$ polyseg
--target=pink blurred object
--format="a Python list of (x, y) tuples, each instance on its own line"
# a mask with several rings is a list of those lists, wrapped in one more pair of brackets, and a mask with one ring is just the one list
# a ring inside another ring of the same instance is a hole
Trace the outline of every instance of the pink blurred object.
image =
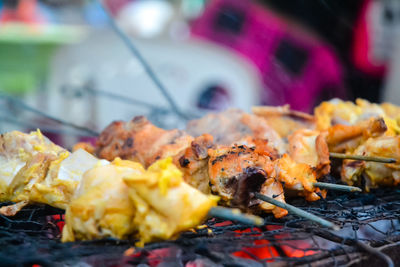
[(261, 96), (261, 104), (276, 105), (290, 104), (293, 109), (304, 111), (310, 111), (314, 105), (325, 99), (333, 97), (345, 98), (346, 93), (343, 83), (342, 67), (335, 53), (330, 46), (303, 28), (267, 9), (250, 1), (243, 0), (239, 1), (231, 0), (211, 0), (207, 6), (202, 16), (192, 24), (192, 34), (198, 37), (208, 39), (233, 49), (254, 63), (263, 77), (264, 89)]
[(123, 7), (124, 7), (129, 3), (135, 0), (105, 0), (105, 4), (112, 14), (116, 16), (120, 11)]
[(37, 0), (23, 0), (18, 2), (15, 9), (6, 7), (3, 8), (0, 13), (0, 23), (11, 22), (34, 23), (43, 23), (47, 20), (40, 14), (38, 7)]

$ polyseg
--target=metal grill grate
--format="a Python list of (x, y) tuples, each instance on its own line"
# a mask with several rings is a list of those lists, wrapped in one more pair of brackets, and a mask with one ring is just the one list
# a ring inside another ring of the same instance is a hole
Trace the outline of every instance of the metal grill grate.
[[(123, 241), (109, 239), (105, 240), (65, 243), (60, 242), (59, 226), (62, 211), (45, 206), (34, 206), (23, 209), (15, 218), (0, 217), (0, 261), (5, 264), (25, 266), (35, 264), (53, 267), (53, 263), (72, 264), (84, 263), (96, 266), (100, 263), (104, 266), (134, 266), (141, 264), (156, 266), (160, 263), (181, 266), (190, 266), (190, 263), (202, 263), (206, 266), (228, 266), (299, 265), (314, 264), (324, 266), (351, 264), (362, 264), (363, 260), (374, 259), (376, 263), (382, 265), (378, 249), (386, 247), (397, 250), (400, 239), (400, 226), (398, 221), (400, 210), (400, 195), (397, 189), (381, 189), (368, 194), (359, 194), (351, 195), (330, 193), (326, 200), (307, 204), (301, 199), (296, 199), (290, 203), (295, 204), (312, 213), (335, 222), (344, 227), (338, 232), (328, 231), (294, 216), (288, 216), (278, 221), (271, 215), (266, 216), (266, 226), (259, 228), (248, 228), (248, 226), (211, 219), (207, 222), (205, 228), (183, 233), (178, 240), (152, 243), (142, 248), (134, 247), (135, 240)], [(366, 243), (377, 250), (362, 245)]]

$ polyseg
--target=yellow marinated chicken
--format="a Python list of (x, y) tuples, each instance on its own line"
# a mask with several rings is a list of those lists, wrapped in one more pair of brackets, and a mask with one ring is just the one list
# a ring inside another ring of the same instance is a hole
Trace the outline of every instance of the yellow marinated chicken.
[(219, 197), (204, 194), (187, 184), (183, 179), (182, 173), (172, 162), (172, 158), (167, 158), (158, 161), (149, 167), (147, 171), (143, 174), (135, 174), (126, 176), (124, 180), (129, 189), (129, 195), (136, 208), (136, 213), (133, 222), (137, 229), (141, 243), (148, 242), (155, 240), (176, 238), (179, 233), (199, 225), (203, 222), (211, 208), (217, 205)]
[(13, 194), (10, 192), (9, 187), (20, 170), (35, 158), (38, 162), (40, 157), (42, 162), (46, 159), (48, 162), (52, 160), (58, 159), (61, 155), (68, 154), (68, 152), (62, 148), (54, 144), (41, 134), (40, 130), (27, 134), (16, 131), (11, 132), (0, 135), (0, 191), (1, 201), (10, 200)]
[(18, 202), (14, 205), (0, 208), (0, 213), (10, 216), (16, 214), (25, 204), (32, 203), (44, 203), (59, 208), (65, 209), (82, 177), (83, 173), (87, 170), (98, 164), (99, 160), (83, 150), (79, 150), (71, 154), (66, 150), (54, 144), (38, 131), (27, 134), (15, 131), (0, 135), (0, 191), (1, 201), (9, 201)]
[(388, 129), (385, 134), (393, 136), (400, 133), (400, 126), (397, 121), (398, 117), (396, 114), (396, 106), (387, 103), (380, 105), (372, 103), (362, 99), (357, 99), (355, 103), (348, 101), (344, 101), (337, 99), (333, 99), (329, 101), (323, 102), (315, 108), (314, 112), (316, 119), (318, 130), (326, 130), (333, 126), (338, 124), (347, 125), (355, 125), (360, 122), (372, 118), (383, 118), (385, 124), (387, 125)]
[(326, 139), (330, 152), (348, 152), (352, 153), (357, 147), (371, 137), (375, 137), (387, 134), (387, 127), (382, 117), (374, 118), (374, 117), (369, 119), (358, 122), (354, 125), (347, 125), (339, 124), (332, 126), (327, 130)]
[(385, 102), (387, 103), (383, 103), (380, 105), (381, 107), (384, 111), (386, 115), (394, 120), (399, 124), (400, 116), (400, 107), (390, 103)]
[(157, 161), (146, 170), (138, 163), (117, 159), (109, 165), (96, 167), (85, 173), (80, 186), (66, 211), (66, 224), (63, 231), (62, 241), (87, 240), (108, 237), (113, 237), (121, 239), (131, 237), (138, 238), (141, 244), (155, 240), (175, 238), (181, 232), (199, 225), (205, 218), (211, 208), (217, 205), (218, 198), (214, 196), (207, 196), (184, 182), (180, 171), (172, 162), (171, 158)]
[(389, 103), (375, 104), (363, 99), (357, 99), (356, 104), (361, 107), (363, 111), (363, 115), (360, 117), (363, 119), (366, 117), (382, 117), (384, 120), (389, 130), (384, 134), (391, 136), (400, 134), (400, 125), (398, 120), (399, 118), (399, 114), (395, 112), (399, 111), (399, 107)]
[(83, 177), (81, 183), (66, 210), (65, 217), (65, 224), (62, 235), (62, 241), (65, 242), (79, 240), (84, 240), (99, 239), (107, 237), (112, 237), (120, 239), (128, 238), (136, 229), (132, 222), (135, 216), (136, 208), (134, 204), (130, 201), (128, 193), (128, 188), (122, 179), (128, 175), (137, 174), (143, 174), (145, 171), (141, 164), (129, 161), (122, 161), (117, 159), (110, 164), (94, 167), (86, 172)]
[(330, 127), (337, 124), (354, 125), (359, 119), (362, 113), (362, 108), (356, 105), (350, 101), (343, 101), (339, 99), (331, 99), (333, 100), (323, 102), (318, 106), (314, 109), (314, 113), (316, 120), (316, 125), (318, 130), (326, 130)]
[[(314, 110), (317, 121), (317, 128), (320, 130), (327, 130), (328, 134), (326, 139), (331, 152), (339, 152), (357, 155), (382, 157), (399, 159), (399, 146), (398, 139), (400, 131), (400, 124), (399, 115), (400, 108), (389, 103), (375, 104), (362, 99), (357, 99), (355, 104), (351, 102), (346, 102), (336, 99), (326, 102), (324, 102)], [(364, 185), (367, 191), (371, 188), (375, 188), (382, 185), (397, 185), (400, 179), (399, 166), (397, 163), (391, 164), (386, 164), (366, 161), (344, 160), (342, 165), (341, 174), (341, 180), (350, 185)]]
[(328, 146), (326, 140), (327, 132), (322, 132), (305, 129), (301, 129), (296, 131), (288, 137), (289, 143), (289, 155), (295, 162), (299, 163), (306, 164), (314, 169), (316, 173), (316, 178), (318, 179), (323, 176), (330, 172), (330, 163)]
[(397, 186), (400, 182), (400, 136), (381, 136), (376, 138), (371, 138), (359, 146), (354, 152), (353, 154), (369, 156), (378, 156), (382, 157), (393, 158), (397, 160), (397, 163), (388, 164), (366, 161), (344, 160), (341, 172), (341, 177), (343, 181), (350, 185), (362, 185), (362, 177), (365, 181), (365, 188), (368, 192), (370, 188), (376, 188), (379, 186)]

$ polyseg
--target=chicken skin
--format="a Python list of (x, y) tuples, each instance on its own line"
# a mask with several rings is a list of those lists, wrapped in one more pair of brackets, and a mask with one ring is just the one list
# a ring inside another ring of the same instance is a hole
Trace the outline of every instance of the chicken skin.
[(85, 151), (81, 150), (71, 153), (53, 143), (48, 139), (38, 131), (27, 134), (16, 131), (2, 134), (0, 137), (0, 195), (1, 201), (9, 201), (18, 202), (14, 205), (0, 208), (0, 213), (5, 214), (9, 216), (14, 215), (26, 204), (31, 203), (44, 203), (58, 208), (65, 209), (81, 179), (84, 172), (100, 162), (99, 160)]
[(184, 182), (182, 174), (169, 157), (154, 163), (146, 171), (140, 163), (124, 160), (118, 158), (108, 165), (96, 167), (86, 172), (78, 189), (66, 211), (66, 224), (63, 230), (62, 241), (66, 242), (78, 240), (87, 240), (111, 237), (120, 239), (135, 238), (139, 240), (137, 246), (152, 241), (176, 238), (180, 232), (185, 231), (202, 223), (205, 219), (210, 209), (217, 205), (218, 197), (204, 194)]

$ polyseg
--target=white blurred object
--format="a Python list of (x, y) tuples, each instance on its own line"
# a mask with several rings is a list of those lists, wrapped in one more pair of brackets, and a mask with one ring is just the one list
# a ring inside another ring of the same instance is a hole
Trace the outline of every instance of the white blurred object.
[[(90, 80), (96, 89), (147, 102), (158, 107), (169, 108), (168, 104), (145, 72), (143, 68), (121, 41), (112, 31), (94, 31), (87, 40), (78, 46), (65, 48), (59, 51), (52, 65), (51, 81), (49, 88), (53, 89), (50, 98), (50, 113), (81, 125), (96, 124), (99, 131), (113, 120), (128, 120), (137, 115), (149, 115), (149, 110), (139, 105), (122, 103), (105, 97), (84, 96), (80, 97), (76, 94), (64, 95), (60, 94), (60, 88), (77, 85), (77, 79), (82, 79), (81, 85)], [(234, 53), (215, 45), (198, 41), (176, 42), (165, 40), (133, 40), (136, 45), (182, 110), (200, 115), (204, 111), (198, 107), (201, 95), (211, 87), (224, 88), (229, 98), (229, 106), (236, 107), (249, 111), (251, 106), (259, 103), (259, 94), (261, 87), (261, 79), (252, 64)], [(95, 118), (90, 117), (90, 110), (95, 110)]]
[(375, 1), (374, 5), (380, 8), (381, 20), (375, 20), (375, 25), (383, 25), (381, 31), (375, 31), (376, 36), (375, 51), (381, 52), (380, 55), (384, 55), (384, 57), (387, 61), (387, 73), (385, 77), (385, 81), (382, 96), (382, 101), (390, 102), (395, 104), (400, 105), (400, 27), (400, 1), (396, 0), (385, 0), (381, 1)]
[(391, 54), (391, 58), (388, 64), (388, 70), (385, 79), (382, 101), (386, 102), (390, 102), (394, 104), (400, 105), (400, 47), (400, 34), (396, 34), (393, 39), (394, 39), (394, 46)]
[(131, 2), (121, 9), (118, 15), (117, 20), (123, 29), (131, 34), (131, 35), (143, 38), (151, 38), (160, 35), (165, 29), (168, 23), (171, 19), (174, 13), (174, 10), (172, 6), (168, 1), (158, 0), (137, 0)]
[(396, 44), (396, 35), (398, 35), (400, 31), (400, 1), (396, 0), (384, 0), (380, 1), (372, 1), (367, 11), (367, 17), (369, 36), (371, 39), (371, 51), (369, 55), (371, 61), (378, 65), (383, 64), (391, 60), (393, 49), (395, 49)]

